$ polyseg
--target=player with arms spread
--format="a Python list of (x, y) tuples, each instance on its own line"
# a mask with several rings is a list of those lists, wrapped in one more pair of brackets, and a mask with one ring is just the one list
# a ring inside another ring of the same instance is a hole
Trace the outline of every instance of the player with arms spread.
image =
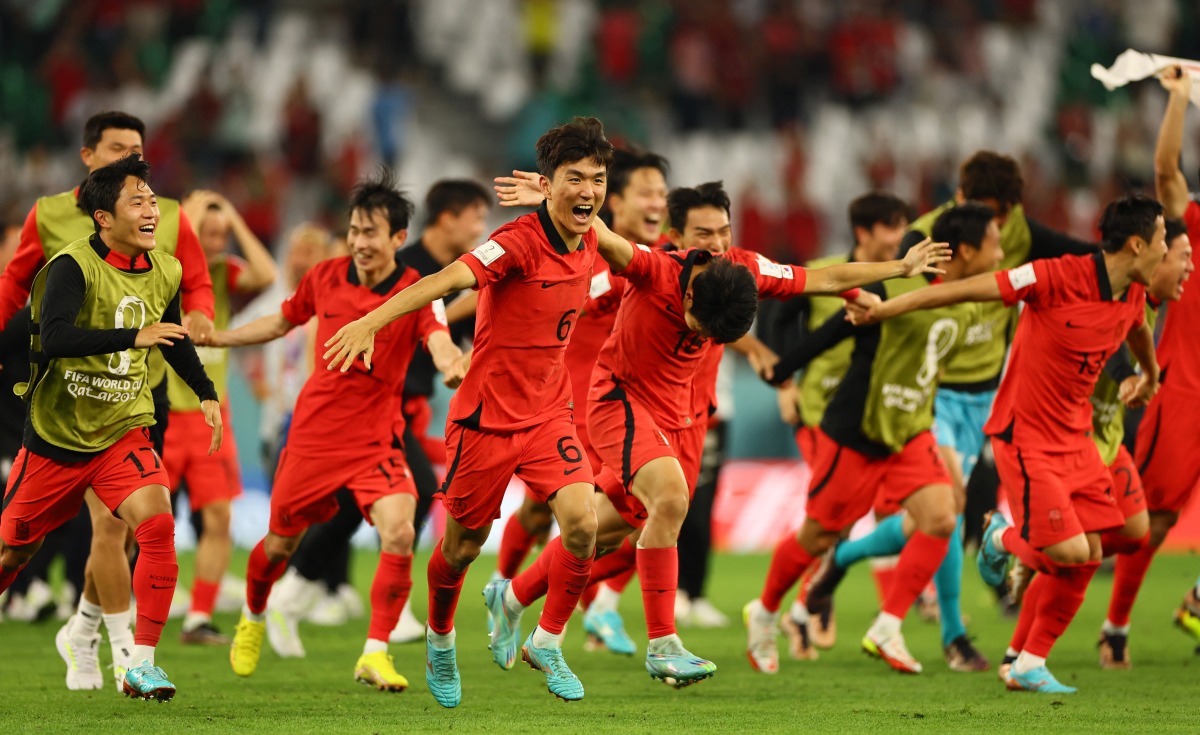
[[(148, 351), (156, 346), (197, 395), (211, 433), (210, 454), (221, 447), (222, 423), (216, 394), (180, 321), (179, 294), (183, 268), (176, 259), (155, 249), (160, 214), (155, 196), (148, 183), (149, 166), (136, 153), (91, 173), (80, 189), (79, 201), (93, 216), (95, 233), (64, 247), (36, 277), (33, 284), (32, 378), (18, 389), (30, 404), (24, 439), (5, 493), (0, 532), (0, 592), (4, 590), (40, 545), (45, 535), (77, 514), (89, 486), (108, 511), (132, 530), (141, 550), (132, 578), (138, 609), (132, 657), (136, 664), (126, 671), (122, 685), (126, 695), (163, 701), (173, 698), (176, 687), (155, 664), (155, 653), (177, 581), (173, 514), (168, 492), (169, 480), (147, 432), (155, 414), (149, 386)], [(90, 643), (93, 661), (98, 637)]]

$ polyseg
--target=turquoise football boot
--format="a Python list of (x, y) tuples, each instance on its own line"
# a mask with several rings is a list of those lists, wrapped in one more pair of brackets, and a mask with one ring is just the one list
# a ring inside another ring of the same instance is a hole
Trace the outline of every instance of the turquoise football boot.
[(518, 645), (520, 638), (520, 624), (521, 614), (512, 615), (505, 607), (505, 593), (512, 583), (505, 578), (487, 583), (483, 592), (491, 623), (489, 645), (494, 662), (504, 670), (511, 670), (516, 660)]
[(147, 660), (143, 660), (140, 665), (131, 668), (126, 672), (123, 683), (123, 692), (127, 697), (140, 698), (146, 700), (156, 699), (160, 702), (166, 702), (173, 698), (176, 692), (176, 686), (168, 680), (164, 671)]
[(561, 648), (536, 648), (533, 644), (533, 633), (531, 632), (521, 649), (523, 660), (536, 670), (540, 671), (545, 675), (548, 691), (564, 701), (578, 701), (584, 697), (584, 688), (582, 683), (566, 664)]
[(1000, 512), (992, 511), (986, 519), (982, 542), (977, 555), (977, 565), (982, 579), (989, 587), (995, 587), (1001, 584), (1004, 578), (1009, 554), (1002, 548), (997, 547), (994, 541), (994, 533), (1007, 527), (1008, 523)]

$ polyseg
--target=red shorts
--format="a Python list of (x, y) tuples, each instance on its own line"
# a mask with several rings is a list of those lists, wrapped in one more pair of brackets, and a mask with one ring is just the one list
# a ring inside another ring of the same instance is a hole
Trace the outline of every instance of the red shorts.
[(374, 454), (350, 459), (334, 456), (309, 456), (292, 454), (286, 446), (281, 453), (271, 493), (270, 531), (281, 536), (296, 536), (312, 525), (330, 520), (336, 513), (339, 507), (334, 495), (344, 486), (351, 491), (364, 518), (371, 523), (370, 508), (381, 497), (398, 494), (416, 495), (417, 491), (402, 451), (389, 446)]
[(1124, 445), (1119, 445), (1117, 456), (1109, 467), (1112, 484), (1112, 496), (1124, 518), (1129, 519), (1138, 513), (1146, 510), (1146, 506), (1142, 482), (1132, 457)]
[(1076, 451), (1067, 453), (1048, 453), (1021, 448), (993, 437), (992, 446), (1002, 489), (1008, 501), (1015, 525), (1022, 537), (1038, 550), (1088, 532), (1100, 532), (1123, 527), (1125, 519), (1112, 496), (1112, 476), (1090, 439)]
[(659, 429), (651, 414), (635, 399), (630, 398), (617, 388), (605, 394), (614, 398), (607, 400), (589, 401), (588, 422), (597, 440), (594, 446), (602, 461), (621, 481), (602, 488), (624, 520), (634, 527), (641, 527), (648, 514), (642, 502), (629, 491), (635, 474), (648, 462), (661, 457), (674, 457), (681, 466), (690, 497), (694, 492), (700, 469), (708, 421), (699, 421), (681, 430)]
[(817, 427), (802, 425), (795, 429), (795, 440), (800, 454), (804, 461), (811, 465), (815, 456), (816, 438)]
[(1152, 512), (1179, 513), (1186, 505), (1200, 480), (1200, 433), (1193, 418), (1200, 413), (1200, 400), (1185, 392), (1163, 388), (1152, 399), (1139, 426), (1135, 449), (1135, 461), (1143, 483), (1147, 509)]
[(514, 474), (526, 484), (533, 500), (546, 503), (559, 489), (575, 483), (593, 484), (593, 477), (569, 414), (561, 414), (535, 426), (509, 433), (493, 433), (466, 427), (455, 421), (447, 422), (446, 441), (448, 467), (446, 480), (436, 497), (441, 497), (448, 514), (466, 528), (479, 529), (499, 518), (502, 500), (509, 481)]
[(36, 541), (74, 517), (80, 509), (85, 491), (91, 486), (100, 500), (114, 513), (127, 497), (140, 488), (152, 485), (170, 486), (170, 481), (159, 457), (153, 448), (148, 430), (144, 427), (131, 430), (110, 447), (85, 462), (60, 463), (22, 448), (17, 455), (11, 470), (0, 516), (0, 537), (8, 546), (24, 546)]
[(934, 485), (951, 485), (951, 480), (937, 447), (936, 439), (931, 431), (922, 432), (909, 441), (900, 452), (884, 457), (873, 457), (839, 444), (818, 428), (812, 465), (812, 476), (805, 513), (828, 532), (839, 532), (849, 527), (874, 507), (882, 506), (899, 508), (903, 501), (923, 487)]
[[(576, 422), (575, 425), (576, 434), (585, 453), (592, 470), (594, 479), (599, 477), (603, 465), (601, 460), (590, 442), (585, 423)], [(545, 502), (538, 500), (534, 491), (526, 487), (525, 496), (528, 501), (535, 503), (540, 503)]]
[(211, 429), (206, 423), (202, 411), (172, 411), (165, 436), (166, 453), (163, 459), (167, 471), (175, 485), (171, 490), (176, 490), (185, 483), (191, 509), (196, 511), (214, 502), (229, 501), (242, 495), (236, 443), (227, 406), (221, 408), (224, 433), (221, 448), (214, 454), (209, 456), (208, 451), (211, 441)]

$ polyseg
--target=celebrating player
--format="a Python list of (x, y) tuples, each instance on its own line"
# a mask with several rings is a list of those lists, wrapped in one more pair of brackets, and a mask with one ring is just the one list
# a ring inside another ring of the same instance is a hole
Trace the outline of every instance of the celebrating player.
[[(4, 590), (40, 545), (43, 536), (76, 514), (89, 486), (106, 509), (132, 529), (141, 550), (132, 579), (139, 606), (131, 660), (138, 662), (124, 673), (123, 691), (129, 696), (166, 701), (175, 695), (175, 686), (155, 663), (155, 651), (177, 581), (173, 515), (167, 488), (170, 483), (148, 435), (154, 411), (149, 385), (148, 352), (155, 345), (201, 400), (201, 409), (211, 430), (210, 454), (220, 449), (222, 422), (216, 394), (180, 321), (179, 293), (183, 270), (176, 259), (155, 249), (160, 210), (147, 180), (150, 167), (136, 153), (93, 171), (79, 189), (79, 201), (94, 221), (95, 233), (64, 247), (36, 277), (33, 286), (33, 375), (22, 391), (30, 405), (24, 442), (8, 484), (0, 530), (0, 591)], [(98, 637), (88, 641), (93, 662)]]

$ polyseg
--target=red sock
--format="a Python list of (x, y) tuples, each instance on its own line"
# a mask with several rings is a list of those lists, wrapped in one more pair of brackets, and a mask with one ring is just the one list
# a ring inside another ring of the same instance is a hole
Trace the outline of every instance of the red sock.
[(871, 565), (871, 571), (877, 587), (877, 592), (881, 606), (886, 599), (889, 591), (892, 587), (895, 576), (896, 568), (896, 564), (892, 563), (884, 566)]
[(676, 633), (674, 610), (678, 578), (678, 555), (676, 546), (663, 548), (636, 548), (637, 569), (640, 576), (648, 639), (652, 640)]
[(499, 574), (505, 579), (512, 579), (516, 576), (535, 541), (536, 537), (528, 532), (521, 523), (516, 512), (509, 517), (504, 529), (499, 549), (497, 567)]
[(881, 610), (903, 620), (908, 611), (937, 571), (943, 560), (949, 547), (949, 537), (938, 537), (916, 530), (908, 540), (902, 551), (894, 572), (894, 577)]
[(196, 578), (193, 583), (190, 612), (211, 616), (215, 608), (215, 604), (219, 591), (220, 583)]
[(138, 558), (132, 577), (132, 588), (137, 601), (137, 614), (134, 639), (136, 645), (156, 646), (160, 638), (162, 629), (168, 617), (172, 597), (176, 586), (178, 569), (174, 541), (174, 519), (170, 513), (162, 513), (142, 522), (135, 531), (135, 537), (140, 549)]
[(608, 581), (611, 588), (618, 589), (611, 584), (619, 576), (627, 574), (636, 569), (636, 549), (626, 540), (617, 550), (601, 557), (594, 562), (590, 578), (591, 584)]
[(446, 560), (441, 549), (443, 539), (439, 539), (427, 567), (427, 576), (429, 604), (427, 627), (435, 633), (442, 635), (449, 633), (454, 627), (453, 623), (456, 609), (466, 572), (455, 570)]
[(1158, 547), (1147, 545), (1131, 554), (1117, 556), (1115, 564), (1112, 594), (1107, 615), (1107, 620), (1115, 626), (1124, 626), (1129, 624), (1130, 614), (1141, 586)]
[(274, 584), (285, 572), (287, 568), (287, 559), (271, 562), (266, 555), (263, 539), (252, 550), (250, 554), (247, 569), (247, 579), (246, 602), (248, 610), (254, 614), (262, 614), (265, 610), (270, 592)]
[(624, 590), (637, 572), (636, 561), (636, 556), (630, 562), (625, 570), (609, 579), (606, 584), (615, 591), (619, 593), (624, 591)]
[(0, 593), (3, 593), (14, 582), (24, 565), (16, 569), (10, 570), (0, 566)]
[(1060, 574), (1047, 577), (1044, 591), (1040, 596), (1032, 625), (1022, 651), (1046, 659), (1055, 643), (1067, 628), (1082, 604), (1088, 584), (1099, 565), (1099, 561), (1075, 565), (1059, 564)]
[(1057, 573), (1060, 565), (1043, 552), (1031, 546), (1028, 541), (1022, 538), (1016, 528), (1009, 526), (1002, 532), (1002, 540), (1004, 548), (1019, 558), (1027, 566), (1040, 573), (1052, 575)]
[(561, 536), (546, 545), (542, 556), (549, 555), (548, 572), (548, 590), (540, 619), (539, 625), (545, 632), (556, 635), (560, 634), (576, 607), (580, 596), (587, 584), (592, 563), (592, 554), (582, 560), (569, 552), (561, 543)]
[(814, 561), (814, 557), (803, 548), (795, 535), (789, 535), (778, 543), (773, 554), (768, 573), (760, 599), (765, 609), (772, 613), (777, 611), (786, 592), (795, 584)]
[(1106, 556), (1117, 554), (1125, 555), (1134, 554), (1147, 544), (1149, 539), (1149, 532), (1138, 538), (1134, 538), (1124, 535), (1118, 531), (1110, 531), (1100, 534), (1103, 553)]
[(411, 569), (412, 563), (412, 555), (403, 555), (381, 552), (379, 563), (373, 581), (370, 594), (371, 615), (367, 639), (386, 642), (399, 619), (402, 610), (409, 597), (412, 585)]
[(1020, 653), (1024, 648), (1037, 611), (1041, 594), (1049, 577), (1043, 574), (1036, 574), (1026, 590), (1016, 625), (1010, 643), (1010, 647)]
[(523, 571), (513, 578), (511, 586), (516, 599), (523, 607), (528, 607), (547, 594), (549, 587), (550, 568), (552, 563), (552, 548), (561, 548), (561, 539), (557, 537), (548, 543), (536, 559)]

